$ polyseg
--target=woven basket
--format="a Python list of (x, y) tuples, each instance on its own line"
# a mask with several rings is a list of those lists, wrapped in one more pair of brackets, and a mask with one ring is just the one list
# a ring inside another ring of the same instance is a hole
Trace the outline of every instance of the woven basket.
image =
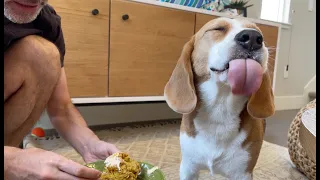
[(316, 107), (316, 99), (309, 103), (303, 108), (300, 110), (291, 124), (289, 129), (288, 138), (288, 149), (290, 156), (291, 159), (293, 163), (297, 168), (300, 171), (308, 177), (309, 179), (314, 180), (316, 179), (316, 163), (312, 159), (308, 157), (306, 151), (305, 151), (300, 143), (299, 136), (299, 132), (301, 121), (302, 114), (308, 109)]

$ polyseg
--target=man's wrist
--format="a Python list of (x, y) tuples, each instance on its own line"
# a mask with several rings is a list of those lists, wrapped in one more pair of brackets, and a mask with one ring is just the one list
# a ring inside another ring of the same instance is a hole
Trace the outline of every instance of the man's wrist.
[(78, 111), (73, 105), (71, 105), (64, 108), (60, 109), (53, 110), (53, 108), (51, 108), (50, 118), (53, 125), (57, 130), (61, 136), (69, 142), (76, 150), (81, 156), (84, 156), (91, 153), (91, 146), (100, 140), (93, 131), (89, 128), (79, 112)]
[[(90, 135), (92, 136), (86, 138), (84, 142), (83, 140), (83, 147), (82, 145), (78, 151), (81, 155), (82, 157), (87, 156), (87, 155), (92, 153), (92, 148), (94, 145), (95, 144), (101, 140), (94, 134)], [(90, 131), (89, 127), (88, 130)]]
[(11, 169), (10, 167), (10, 163), (13, 162), (14, 158), (15, 158), (15, 154), (23, 150), (21, 149), (9, 146), (4, 146), (4, 176), (6, 177), (7, 172)]

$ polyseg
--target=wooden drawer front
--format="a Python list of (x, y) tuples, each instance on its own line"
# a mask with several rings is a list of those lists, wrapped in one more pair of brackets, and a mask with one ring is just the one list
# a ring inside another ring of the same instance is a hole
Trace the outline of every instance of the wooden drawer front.
[(218, 16), (208, 15), (202, 14), (198, 14), (197, 12), (196, 16), (196, 20), (195, 33), (199, 31), (206, 23), (214, 19), (219, 18)]
[(263, 34), (266, 47), (270, 48), (269, 49), (269, 55), (268, 66), (272, 83), (273, 83), (274, 69), (276, 53), (277, 44), (278, 36), (278, 27), (271, 26), (259, 24), (256, 25), (259, 27)]
[[(190, 39), (194, 32), (195, 13), (187, 12), (126, 1), (118, 0), (111, 0), (111, 7), (110, 43), (109, 96), (152, 96), (163, 95), (164, 87), (170, 76), (176, 64), (182, 50), (183, 45)], [(126, 14), (130, 17), (125, 22), (121, 17)]]
[[(269, 48), (270, 48), (269, 53), (270, 59), (269, 57), (268, 67), (270, 72), (270, 76), (273, 83), (273, 80), (274, 68), (276, 53), (277, 42), (278, 36), (278, 27), (271, 26), (259, 24), (256, 25), (262, 30), (266, 46)], [(202, 14), (197, 14), (196, 17), (196, 29), (195, 27), (196, 32), (201, 29), (201, 27), (205, 25), (208, 22), (213, 19), (218, 18), (217, 16), (206, 15)]]
[[(109, 0), (51, 0), (50, 3), (61, 17), (66, 46), (65, 67), (68, 83), (69, 91), (72, 97), (103, 97), (107, 95), (108, 56), (109, 24)], [(99, 14), (95, 15), (91, 14), (93, 9), (98, 9)]]

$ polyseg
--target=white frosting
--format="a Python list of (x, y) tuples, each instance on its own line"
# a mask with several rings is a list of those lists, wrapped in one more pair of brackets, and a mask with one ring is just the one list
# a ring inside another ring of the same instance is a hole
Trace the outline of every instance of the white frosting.
[(158, 167), (156, 166), (152, 168), (147, 170), (147, 172), (148, 176), (158, 169)]
[(117, 153), (115, 154), (114, 154), (110, 156), (107, 158), (106, 159), (104, 163), (106, 164), (106, 167), (110, 167), (114, 166), (118, 168), (118, 171), (120, 171), (120, 164), (122, 160), (122, 158), (121, 160), (118, 156), (118, 153)]

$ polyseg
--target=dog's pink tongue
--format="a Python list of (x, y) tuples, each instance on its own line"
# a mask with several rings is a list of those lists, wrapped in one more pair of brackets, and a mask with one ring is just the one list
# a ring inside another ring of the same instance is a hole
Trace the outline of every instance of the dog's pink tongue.
[(230, 61), (229, 65), (228, 80), (232, 90), (232, 93), (238, 95), (250, 95), (258, 90), (260, 86), (262, 81), (263, 71), (262, 67), (259, 63), (254, 60), (250, 59), (238, 59)]

